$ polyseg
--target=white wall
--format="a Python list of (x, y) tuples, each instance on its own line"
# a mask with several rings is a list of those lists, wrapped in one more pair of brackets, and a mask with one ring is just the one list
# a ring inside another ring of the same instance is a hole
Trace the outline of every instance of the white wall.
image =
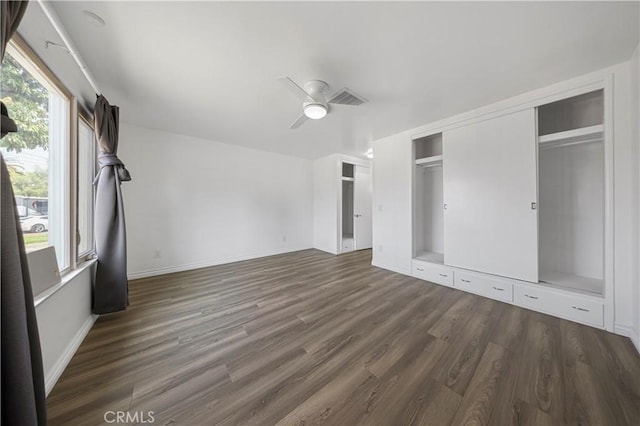
[(319, 250), (334, 254), (338, 254), (338, 228), (339, 220), (338, 216), (339, 200), (338, 196), (339, 192), (339, 178), (338, 159), (336, 153), (328, 156), (318, 159), (313, 162), (313, 247)]
[(421, 250), (437, 253), (444, 253), (444, 222), (443, 205), (444, 201), (443, 180), (443, 167), (426, 167), (416, 171), (415, 188), (416, 194), (423, 194), (422, 200), (417, 200), (415, 207), (415, 218), (422, 217), (423, 221), (414, 221), (414, 233), (415, 237), (414, 254)]
[(634, 229), (633, 206), (635, 182), (633, 178), (635, 165), (633, 156), (634, 146), (631, 134), (631, 70), (630, 63), (625, 63), (617, 68), (614, 78), (614, 197), (615, 223), (614, 240), (615, 318), (615, 326), (618, 333), (628, 335), (633, 326), (634, 318), (634, 289), (633, 276), (634, 264), (637, 258), (634, 254), (634, 238), (632, 230)]
[(631, 96), (631, 135), (633, 151), (633, 155), (631, 156), (635, 197), (632, 197), (633, 201), (633, 210), (632, 214), (635, 226), (632, 229), (633, 251), (635, 262), (633, 262), (632, 279), (634, 295), (632, 301), (635, 301), (633, 308), (635, 314), (633, 320), (633, 328), (631, 336), (637, 349), (640, 353), (640, 44), (636, 49), (630, 61), (631, 67), (631, 88), (630, 92)]
[(120, 129), (119, 156), (131, 173), (133, 180), (122, 185), (127, 227), (128, 273), (131, 278), (155, 275), (310, 248), (312, 244), (312, 162), (307, 160), (144, 128), (122, 122)]
[(36, 306), (36, 313), (42, 353), (46, 393), (49, 393), (73, 356), (93, 324), (97, 317), (91, 313), (92, 279), (94, 275), (95, 263), (80, 271), (57, 291)]
[(639, 257), (637, 250), (636, 231), (637, 214), (633, 214), (633, 201), (638, 199), (638, 156), (633, 154), (637, 141), (631, 134), (632, 127), (637, 128), (638, 113), (631, 118), (631, 91), (632, 66), (627, 62), (508, 99), (375, 141), (374, 146), (374, 240), (373, 265), (409, 274), (411, 269), (412, 240), (411, 235), (411, 139), (458, 126), (481, 117), (489, 118), (526, 105), (534, 105), (556, 100), (555, 94), (587, 86), (608, 76), (613, 76), (613, 85), (614, 183), (614, 206), (615, 216), (614, 251), (615, 255), (614, 264), (615, 287), (614, 304), (614, 328), (617, 333), (630, 335), (638, 319), (637, 274), (636, 270)]

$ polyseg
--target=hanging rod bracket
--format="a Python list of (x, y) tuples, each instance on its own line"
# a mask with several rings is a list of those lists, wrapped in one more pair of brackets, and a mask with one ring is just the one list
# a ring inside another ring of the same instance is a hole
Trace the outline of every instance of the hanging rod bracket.
[(45, 48), (47, 49), (51, 46), (61, 49), (65, 51), (70, 54), (71, 54), (70, 50), (65, 46), (58, 43), (57, 43), (47, 40), (45, 43)]

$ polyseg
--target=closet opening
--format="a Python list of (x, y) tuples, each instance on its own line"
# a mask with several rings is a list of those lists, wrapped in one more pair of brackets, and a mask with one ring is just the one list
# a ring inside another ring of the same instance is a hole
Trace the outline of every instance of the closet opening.
[(600, 295), (604, 293), (605, 188), (604, 167), (604, 98), (603, 89), (538, 107), (539, 252), (539, 281), (571, 290)]
[(414, 211), (414, 259), (422, 260), (433, 263), (444, 264), (444, 232), (443, 177), (442, 132), (436, 134), (414, 139), (415, 176)]

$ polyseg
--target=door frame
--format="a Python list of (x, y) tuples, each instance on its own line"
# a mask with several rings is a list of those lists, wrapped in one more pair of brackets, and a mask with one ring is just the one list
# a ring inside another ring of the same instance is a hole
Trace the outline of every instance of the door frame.
[[(342, 215), (342, 167), (343, 163), (349, 164), (370, 168), (373, 177), (373, 166), (372, 162), (345, 155), (338, 155), (338, 161), (336, 161), (336, 171), (337, 205), (337, 223), (338, 225), (336, 230), (337, 236), (337, 253), (342, 255), (343, 251), (342, 224), (343, 226)], [(354, 177), (355, 175), (355, 169), (354, 171)]]

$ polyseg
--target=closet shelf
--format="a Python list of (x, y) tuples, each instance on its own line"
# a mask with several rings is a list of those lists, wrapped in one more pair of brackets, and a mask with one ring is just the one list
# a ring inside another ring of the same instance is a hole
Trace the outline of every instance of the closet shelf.
[(353, 182), (355, 180), (353, 179), (355, 178), (351, 177), (342, 176), (342, 181), (349, 181)]
[(539, 270), (539, 281), (544, 284), (548, 284), (568, 290), (576, 291), (587, 294), (602, 295), (603, 291), (604, 283), (602, 279), (598, 279), (580, 276), (573, 274), (562, 272), (543, 270)]
[(414, 258), (414, 259), (439, 264), (444, 264), (444, 254), (442, 253), (438, 253), (432, 252), (425, 251), (418, 253)]
[(440, 166), (442, 165), (443, 157), (442, 155), (435, 155), (437, 156), (433, 156), (417, 159), (416, 160), (416, 165), (423, 167), (431, 167)]
[(601, 142), (604, 136), (604, 125), (597, 125), (592, 126), (539, 136), (538, 141), (540, 148), (547, 148), (567, 146), (586, 143)]

